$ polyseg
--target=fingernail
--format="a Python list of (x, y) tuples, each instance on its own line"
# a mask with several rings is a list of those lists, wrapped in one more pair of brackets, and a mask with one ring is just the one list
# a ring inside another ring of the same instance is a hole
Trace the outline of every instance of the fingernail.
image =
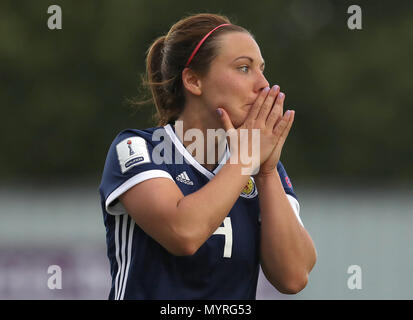
[(275, 85), (271, 88), (275, 91), (280, 87), (277, 85)]
[(287, 116), (289, 117), (291, 113), (291, 110), (287, 110), (286, 113)]
[(219, 108), (216, 109), (216, 110), (219, 116), (222, 116), (222, 110)]
[(284, 95), (281, 91), (278, 95), (278, 96), (281, 100), (284, 96)]
[(271, 89), (269, 87), (265, 87), (263, 90), (265, 92), (267, 92)]

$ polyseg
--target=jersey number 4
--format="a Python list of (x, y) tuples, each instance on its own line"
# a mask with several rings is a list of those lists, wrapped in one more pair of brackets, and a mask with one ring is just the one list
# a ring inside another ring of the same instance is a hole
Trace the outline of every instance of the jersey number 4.
[(230, 217), (226, 217), (223, 222), (223, 226), (219, 227), (213, 234), (214, 235), (224, 235), (225, 239), (225, 242), (223, 256), (225, 258), (231, 258), (232, 252), (232, 245), (233, 241), (232, 230), (231, 218)]

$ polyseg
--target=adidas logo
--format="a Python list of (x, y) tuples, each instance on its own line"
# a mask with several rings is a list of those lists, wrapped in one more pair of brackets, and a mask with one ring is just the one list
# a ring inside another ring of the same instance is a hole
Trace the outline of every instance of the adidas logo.
[(176, 180), (185, 184), (190, 185), (194, 185), (193, 180), (192, 182), (186, 172), (185, 170), (184, 172), (183, 172), (176, 177)]

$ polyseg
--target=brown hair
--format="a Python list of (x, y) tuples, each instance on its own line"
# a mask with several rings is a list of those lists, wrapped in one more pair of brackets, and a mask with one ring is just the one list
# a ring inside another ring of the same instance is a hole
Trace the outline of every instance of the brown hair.
[(143, 79), (143, 86), (149, 88), (152, 98), (148, 100), (153, 102), (157, 111), (158, 126), (162, 126), (168, 123), (172, 123), (178, 118), (184, 107), (185, 103), (185, 98), (182, 80), (182, 72), (191, 54), (197, 45), (205, 35), (220, 24), (228, 23), (232, 25), (222, 27), (213, 32), (202, 45), (191, 62), (188, 67), (195, 71), (201, 76), (206, 75), (209, 69), (210, 64), (217, 54), (218, 48), (218, 36), (230, 32), (242, 32), (251, 33), (242, 27), (232, 24), (229, 19), (225, 16), (214, 14), (202, 13), (189, 16), (180, 20), (174, 24), (166, 35), (157, 38), (148, 49), (146, 60), (146, 78)]

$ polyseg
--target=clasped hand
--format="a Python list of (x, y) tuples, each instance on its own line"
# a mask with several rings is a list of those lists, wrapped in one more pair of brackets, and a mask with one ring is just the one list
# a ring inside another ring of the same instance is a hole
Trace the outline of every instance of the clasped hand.
[[(260, 168), (253, 168), (252, 172), (255, 172), (257, 177), (263, 177), (274, 173), (281, 155), (282, 149), (294, 120), (295, 111), (291, 110), (287, 110), (283, 115), (283, 106), (285, 98), (285, 94), (281, 92), (279, 86), (273, 86), (271, 89), (267, 87), (263, 89), (252, 106), (243, 124), (235, 129), (229, 116), (224, 108), (219, 108), (220, 117), (225, 131), (237, 133), (231, 136), (242, 137), (241, 132), (247, 130), (248, 134), (248, 151), (251, 156), (252, 153), (252, 163)], [(259, 132), (259, 152), (253, 152), (254, 137), (253, 132)], [(236, 152), (240, 152), (240, 147)]]

